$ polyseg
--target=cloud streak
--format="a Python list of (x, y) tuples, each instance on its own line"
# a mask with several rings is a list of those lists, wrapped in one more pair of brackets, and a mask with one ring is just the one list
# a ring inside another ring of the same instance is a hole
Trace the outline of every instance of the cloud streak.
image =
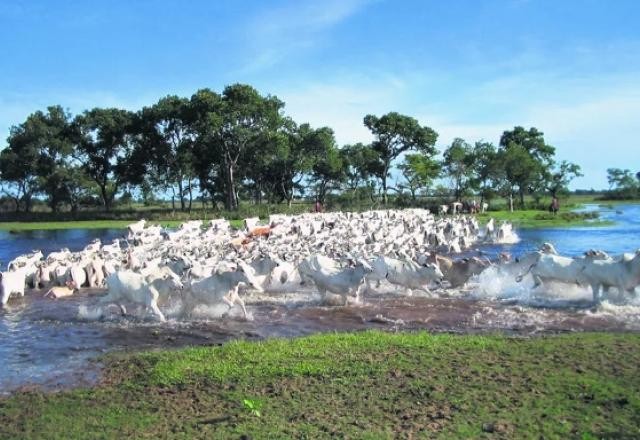
[(240, 69), (244, 73), (251, 73), (274, 66), (286, 58), (302, 53), (318, 46), (326, 37), (325, 32), (342, 22), (365, 7), (372, 0), (328, 0), (323, 2), (307, 1), (302, 1), (277, 8), (264, 11), (251, 19), (245, 28), (247, 37), (246, 43), (249, 48), (249, 61)]

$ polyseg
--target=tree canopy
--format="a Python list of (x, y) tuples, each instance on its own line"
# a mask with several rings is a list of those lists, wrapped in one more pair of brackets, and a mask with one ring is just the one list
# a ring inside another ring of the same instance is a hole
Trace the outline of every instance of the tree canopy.
[[(30, 211), (34, 200), (44, 200), (54, 212), (64, 206), (76, 212), (83, 203), (100, 203), (107, 212), (119, 196), (131, 198), (136, 190), (146, 202), (154, 199), (157, 192), (170, 196), (174, 209), (189, 210), (195, 197), (214, 206), (221, 202), (228, 209), (236, 209), (242, 199), (256, 203), (292, 203), (296, 195), (317, 198), (324, 203), (330, 193), (354, 199), (363, 196), (376, 204), (378, 196), (386, 205), (390, 188), (399, 196), (407, 190), (415, 204), (419, 195), (432, 193), (439, 197), (460, 200), (465, 197), (479, 195), (483, 201), (500, 195), (512, 201), (516, 196), (523, 205), (525, 195), (554, 195), (566, 191), (571, 180), (581, 175), (580, 166), (566, 161), (555, 162), (555, 148), (545, 142), (543, 133), (534, 127), (528, 129), (518, 126), (503, 132), (498, 147), (482, 140), (472, 144), (458, 137), (443, 151), (442, 160), (436, 159), (437, 132), (410, 116), (392, 112), (380, 116), (366, 115), (362, 121), (374, 137), (371, 142), (338, 146), (331, 127), (313, 127), (305, 122), (300, 123), (285, 115), (283, 102), (274, 96), (262, 94), (250, 85), (232, 84), (219, 93), (210, 89), (200, 89), (189, 97), (169, 95), (135, 112), (116, 108), (93, 108), (74, 117), (60, 106), (50, 106), (44, 111), (35, 111), (22, 123), (11, 128), (5, 149), (0, 152), (0, 187), (5, 197), (11, 197), (17, 210)], [(617, 191), (640, 186), (634, 175), (628, 170), (610, 169), (609, 184)], [(451, 182), (451, 192), (440, 183)], [(394, 187), (387, 184), (393, 177)]]

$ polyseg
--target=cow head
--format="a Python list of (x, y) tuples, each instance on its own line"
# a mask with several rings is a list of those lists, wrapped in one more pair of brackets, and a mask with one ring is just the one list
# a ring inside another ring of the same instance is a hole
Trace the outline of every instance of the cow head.
[(444, 279), (444, 275), (441, 270), (438, 264), (436, 263), (430, 262), (423, 265), (424, 271), (425, 269), (430, 278), (439, 283)]

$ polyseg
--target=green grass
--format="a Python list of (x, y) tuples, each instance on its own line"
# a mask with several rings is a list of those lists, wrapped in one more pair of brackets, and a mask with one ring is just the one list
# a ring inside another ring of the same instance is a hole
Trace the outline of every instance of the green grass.
[[(0, 222), (0, 230), (11, 231), (52, 230), (75, 229), (123, 229), (133, 222), (132, 220), (89, 220), (87, 221), (71, 221), (49, 222)], [(159, 220), (157, 221), (149, 221), (148, 224), (159, 224), (165, 227), (176, 227), (187, 220)], [(238, 228), (242, 227), (242, 220), (229, 220), (232, 226)]]
[(510, 221), (519, 227), (526, 228), (576, 227), (581, 226), (605, 226), (614, 223), (609, 221), (597, 220), (597, 215), (589, 213), (579, 213), (567, 211), (562, 211), (555, 215), (549, 212), (537, 210), (517, 210), (513, 212), (505, 211), (491, 211), (478, 215), (479, 220), (485, 224), (491, 217), (498, 221)]
[(105, 383), (95, 388), (54, 393), (24, 392), (0, 400), (0, 438), (242, 438), (390, 438), (403, 437), (432, 438), (640, 438), (640, 375), (636, 374), (640, 360), (640, 335), (595, 333), (573, 334), (526, 339), (497, 336), (370, 332), (326, 334), (291, 340), (275, 339), (257, 343), (235, 342), (222, 346), (107, 356)]

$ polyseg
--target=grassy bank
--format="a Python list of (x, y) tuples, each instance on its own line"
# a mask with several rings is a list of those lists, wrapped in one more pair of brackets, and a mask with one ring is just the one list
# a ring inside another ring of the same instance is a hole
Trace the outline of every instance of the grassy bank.
[[(68, 221), (46, 222), (0, 222), (0, 230), (17, 232), (21, 231), (42, 230), (86, 229), (123, 229), (134, 221), (131, 220), (88, 220), (84, 221)], [(187, 220), (158, 220), (156, 221), (150, 221), (149, 224), (158, 224), (167, 227), (176, 227)], [(242, 220), (230, 220), (231, 225), (237, 228), (242, 227)]]
[(484, 223), (493, 217), (496, 221), (509, 221), (522, 228), (541, 228), (564, 227), (593, 226), (605, 226), (613, 223), (609, 221), (599, 220), (597, 213), (579, 213), (568, 211), (562, 211), (555, 215), (549, 212), (537, 210), (519, 210), (514, 212), (504, 211), (493, 211), (478, 215), (479, 220)]
[(271, 340), (259, 343), (237, 342), (220, 347), (111, 356), (106, 361), (106, 381), (97, 388), (46, 394), (28, 391), (0, 400), (0, 438), (222, 438), (386, 438), (401, 437), (442, 438), (603, 438), (640, 438), (640, 376), (636, 373), (640, 360), (640, 334), (575, 334), (527, 339), (502, 336), (407, 334), (392, 334), (372, 331), (353, 334), (327, 334), (292, 340)]

